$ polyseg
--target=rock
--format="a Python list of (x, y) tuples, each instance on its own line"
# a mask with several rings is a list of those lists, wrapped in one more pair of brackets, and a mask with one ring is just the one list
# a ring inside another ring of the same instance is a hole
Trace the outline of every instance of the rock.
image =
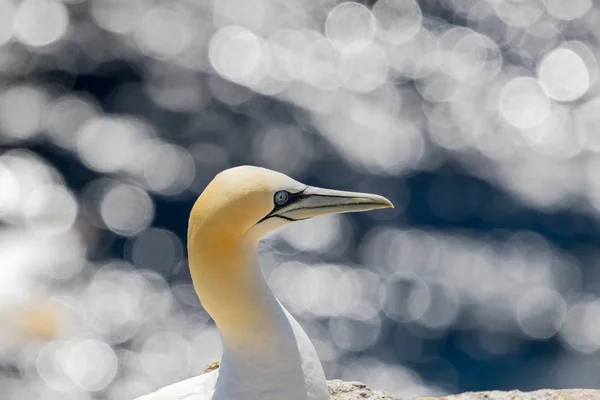
[[(517, 390), (506, 391), (467, 392), (456, 395), (452, 395), (441, 397), (419, 397), (410, 400), (600, 400), (600, 390), (588, 389), (574, 389), (558, 390), (544, 389), (531, 392), (522, 392)], [(331, 400), (408, 400), (388, 393), (384, 391), (370, 389), (367, 385), (360, 382), (351, 382), (339, 380), (330, 380), (328, 386)], [(206, 367), (204, 373), (206, 373), (219, 368), (219, 362), (217, 361)]]
[[(419, 397), (412, 400), (600, 400), (600, 390), (585, 389), (552, 390), (546, 389), (530, 392), (522, 392), (517, 390), (507, 391), (469, 392), (456, 395), (452, 395), (443, 397)], [(347, 382), (339, 380), (333, 380), (328, 382), (330, 395), (332, 400), (406, 400), (382, 391), (369, 389), (366, 385), (359, 382)]]
[(350, 382), (339, 380), (330, 380), (328, 384), (331, 400), (402, 400), (401, 398), (382, 391), (369, 389), (365, 384), (358, 382)]
[(219, 368), (220, 364), (220, 361), (216, 361), (206, 366), (204, 371), (201, 373), (204, 374), (210, 372)]

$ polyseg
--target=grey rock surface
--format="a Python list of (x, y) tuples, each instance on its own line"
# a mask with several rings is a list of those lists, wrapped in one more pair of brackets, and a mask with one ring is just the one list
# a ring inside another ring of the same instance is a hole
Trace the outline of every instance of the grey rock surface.
[[(441, 397), (420, 397), (412, 400), (539, 400), (600, 400), (600, 390), (586, 389), (579, 389), (557, 390), (545, 389), (531, 392), (508, 391), (468, 392), (456, 395)], [(407, 400), (382, 391), (369, 389), (366, 385), (359, 382), (349, 382), (338, 380), (328, 381), (331, 400)]]
[(369, 389), (365, 384), (358, 382), (350, 382), (339, 380), (332, 380), (328, 382), (329, 391), (331, 400), (401, 400), (401, 398), (382, 391)]

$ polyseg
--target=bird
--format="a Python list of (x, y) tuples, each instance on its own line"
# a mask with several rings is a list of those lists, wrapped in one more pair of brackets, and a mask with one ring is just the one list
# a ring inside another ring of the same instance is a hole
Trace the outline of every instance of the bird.
[(326, 189), (305, 185), (279, 172), (255, 166), (237, 166), (218, 173), (199, 196), (191, 209), (188, 226), (188, 257), (193, 286), (203, 307), (213, 319), (221, 336), (223, 351), (219, 368), (192, 378), (172, 384), (134, 400), (329, 400), (326, 377), (314, 346), (301, 326), (272, 293), (260, 268), (256, 252), (259, 241), (267, 234), (294, 222), (330, 214), (365, 211), (383, 208), (393, 208), (393, 204), (385, 197), (373, 194)]

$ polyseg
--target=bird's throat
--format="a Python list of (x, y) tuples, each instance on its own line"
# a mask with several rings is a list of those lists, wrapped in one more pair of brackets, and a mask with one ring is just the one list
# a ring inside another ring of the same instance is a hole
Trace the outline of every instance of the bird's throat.
[(226, 399), (261, 399), (317, 400), (328, 399), (325, 377), (314, 347), (300, 326), (280, 304), (269, 289), (256, 260), (256, 244), (242, 242), (226, 245), (195, 240), (189, 250), (191, 275), (198, 295), (205, 309), (214, 318), (222, 338), (224, 351), (215, 392), (215, 400)]
[(268, 287), (256, 262), (256, 248), (252, 243), (248, 243), (241, 240), (224, 240), (220, 241), (198, 240), (194, 238), (190, 242), (196, 244), (189, 247), (189, 256), (190, 270), (195, 289), (203, 306), (215, 321), (222, 335), (233, 340), (250, 340), (247, 333), (255, 331), (262, 326), (268, 325), (272, 319), (272, 306), (276, 301)]

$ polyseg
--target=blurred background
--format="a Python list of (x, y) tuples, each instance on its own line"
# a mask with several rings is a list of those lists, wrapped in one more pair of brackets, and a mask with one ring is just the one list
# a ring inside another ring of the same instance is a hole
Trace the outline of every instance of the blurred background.
[(358, 215), (339, 215), (297, 223), (265, 239), (259, 253), (270, 287), (307, 330), (318, 351), (329, 379), (359, 380), (404, 397), (487, 389), (600, 388), (600, 93), (598, 59), (600, 52), (600, 5), (590, 0), (386, 0), (363, 2), (280, 0), (0, 0), (0, 397), (4, 399), (127, 399), (197, 374), (220, 357), (220, 340), (213, 322), (203, 310), (191, 286), (186, 257), (187, 218), (194, 200), (216, 173), (231, 166), (250, 164), (273, 168), (311, 185), (384, 194), (397, 208)]

